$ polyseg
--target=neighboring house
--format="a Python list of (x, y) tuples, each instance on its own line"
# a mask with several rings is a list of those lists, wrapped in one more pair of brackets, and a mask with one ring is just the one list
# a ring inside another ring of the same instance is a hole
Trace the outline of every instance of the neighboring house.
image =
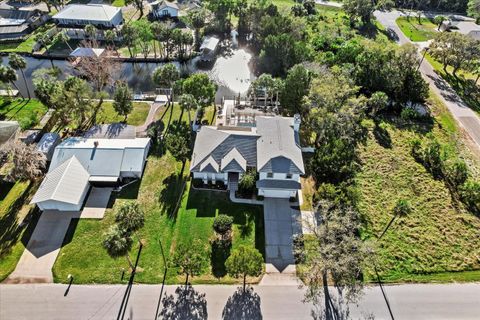
[(49, 171), (31, 202), (36, 204), (42, 210), (77, 211), (81, 209), (87, 193), (91, 185), (99, 186), (116, 185), (125, 178), (141, 178), (150, 146), (150, 138), (122, 139), (89, 139), (74, 137), (65, 140), (56, 147), (50, 164)]
[(156, 19), (173, 18), (178, 18), (180, 9), (177, 3), (163, 0), (159, 0), (161, 1), (156, 1), (152, 3), (151, 4), (152, 10), (151, 8), (151, 13), (152, 17)]
[(216, 37), (212, 36), (213, 37), (206, 37), (203, 41), (200, 47), (200, 49), (201, 55), (200, 60), (204, 62), (210, 62), (214, 60), (219, 47), (220, 39)]
[(228, 184), (229, 180), (235, 180), (239, 178), (249, 169), (255, 169), (259, 174), (259, 180), (257, 181), (258, 195), (267, 197), (282, 198), (295, 197), (299, 189), (301, 189), (300, 178), (305, 172), (299, 138), (300, 117), (296, 115), (294, 118), (280, 117), (256, 117), (256, 126), (248, 127), (203, 126), (197, 134), (190, 169), (195, 179), (202, 179), (204, 183), (213, 182), (211, 183), (221, 182)]
[(43, 24), (50, 18), (46, 13), (38, 10), (27, 10), (5, 9), (0, 9), (0, 40), (18, 40), (32, 32), (34, 29)]
[(449, 31), (458, 32), (466, 35), (476, 40), (480, 41), (480, 25), (476, 24), (474, 19), (464, 17), (460, 16), (452, 16), (449, 20), (445, 20), (440, 27), (440, 31)]
[(101, 48), (100, 48), (79, 47), (78, 47), (69, 54), (71, 55), (69, 56), (78, 58), (87, 57), (100, 57), (105, 51), (105, 49)]
[(53, 18), (60, 26), (73, 27), (82, 27), (89, 24), (96, 26), (98, 28), (113, 28), (123, 24), (123, 18), (121, 8), (106, 5), (96, 4), (88, 4), (84, 5), (80, 4), (72, 4), (64, 7), (60, 12), (53, 16)]

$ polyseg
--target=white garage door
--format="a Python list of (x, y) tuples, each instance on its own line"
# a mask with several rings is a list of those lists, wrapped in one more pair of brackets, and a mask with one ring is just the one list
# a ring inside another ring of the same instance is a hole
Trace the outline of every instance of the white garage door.
[(265, 197), (276, 198), (290, 198), (292, 194), (292, 191), (288, 190), (284, 190), (266, 189), (262, 189), (262, 191), (263, 192), (259, 193)]

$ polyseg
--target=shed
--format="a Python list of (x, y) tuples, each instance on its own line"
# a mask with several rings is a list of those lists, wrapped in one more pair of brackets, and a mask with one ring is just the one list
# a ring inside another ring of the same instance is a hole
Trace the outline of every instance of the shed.
[(102, 55), (105, 51), (105, 49), (99, 48), (93, 48), (81, 47), (77, 47), (75, 50), (70, 53), (70, 56), (75, 57), (98, 57)]
[(45, 133), (40, 140), (37, 145), (37, 150), (43, 154), (44, 154), (47, 160), (50, 161), (53, 155), (55, 147), (59, 144), (61, 140), (59, 133), (50, 132), (49, 133)]

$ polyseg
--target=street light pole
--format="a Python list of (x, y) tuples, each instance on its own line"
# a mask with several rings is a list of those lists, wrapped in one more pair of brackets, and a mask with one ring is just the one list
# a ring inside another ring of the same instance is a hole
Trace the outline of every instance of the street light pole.
[(158, 240), (159, 242), (161, 251), (164, 264), (164, 273), (161, 290), (160, 293), (155, 316), (154, 320), (156, 320), (158, 317), (159, 310), (162, 296), (163, 295), (164, 287), (165, 282), (167, 273), (167, 265), (166, 261), (162, 244), (160, 239)]

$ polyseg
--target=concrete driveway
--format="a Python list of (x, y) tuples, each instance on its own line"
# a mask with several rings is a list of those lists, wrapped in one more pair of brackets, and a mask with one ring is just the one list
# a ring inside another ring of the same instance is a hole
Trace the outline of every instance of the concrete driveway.
[(79, 218), (80, 212), (68, 212), (46, 211), (43, 212), (29, 241), (14, 271), (5, 281), (5, 283), (44, 283), (53, 282), (52, 268), (54, 264), (59, 251), (61, 247), (72, 218)]
[(288, 199), (264, 198), (264, 204), (265, 239), (266, 245), (265, 247), (266, 253), (267, 273), (276, 269), (279, 273), (286, 271), (295, 273), (295, 262), (293, 254), (293, 235), (301, 232), (301, 227), (299, 221), (300, 215), (300, 211), (292, 209)]
[(82, 211), (81, 218), (102, 219), (105, 213), (113, 188), (99, 188), (93, 187), (89, 195), (84, 207)]

